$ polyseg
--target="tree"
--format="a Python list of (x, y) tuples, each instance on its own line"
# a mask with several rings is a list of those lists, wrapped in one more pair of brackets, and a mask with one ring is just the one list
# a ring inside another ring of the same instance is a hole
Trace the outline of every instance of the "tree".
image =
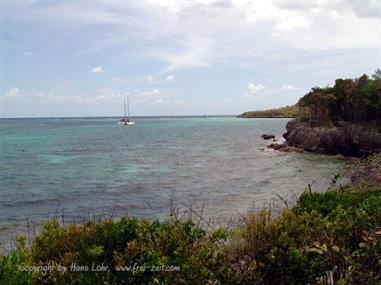
[(335, 82), (334, 93), (337, 99), (336, 108), (335, 113), (337, 113), (338, 117), (346, 121), (350, 121), (354, 120), (354, 108), (355, 110), (354, 103), (354, 95), (356, 88), (355, 82), (351, 79), (338, 79)]
[(375, 72), (372, 76), (373, 79), (376, 80), (381, 80), (381, 69), (377, 68)]
[(323, 123), (328, 123), (332, 121), (333, 117), (333, 112), (332, 114), (333, 107), (337, 99), (332, 92), (332, 88), (324, 88), (314, 87), (311, 91), (299, 100), (298, 105), (302, 111), (304, 117), (308, 119), (311, 125), (319, 125)]
[(298, 105), (304, 118), (308, 119), (311, 124), (316, 125), (329, 122), (333, 123), (340, 121), (361, 122), (365, 123), (373, 121), (376, 122), (381, 122), (381, 70), (377, 68), (376, 73), (372, 75), (372, 79), (365, 74), (356, 79), (336, 79), (334, 87), (325, 88), (313, 87), (310, 92), (305, 95), (299, 100)]

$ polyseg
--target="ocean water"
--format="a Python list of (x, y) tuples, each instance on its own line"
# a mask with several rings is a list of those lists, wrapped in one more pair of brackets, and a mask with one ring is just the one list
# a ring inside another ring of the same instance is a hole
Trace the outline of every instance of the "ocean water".
[(213, 118), (172, 118), (136, 119), (134, 126), (119, 126), (116, 118), (17, 119), (0, 119), (0, 240), (9, 239), (10, 233), (25, 229), (27, 223), (40, 222), (60, 212), (69, 220), (75, 221), (76, 217), (99, 214), (113, 207), (116, 216), (127, 215), (151, 218), (163, 218), (169, 215), (169, 203), (171, 199), (180, 208), (191, 206), (198, 210), (204, 204), (204, 216), (223, 220), (268, 203), (276, 195), (301, 194), (310, 183), (314, 191), (325, 191), (334, 175), (343, 168), (345, 162), (334, 157), (311, 154), (284, 153), (265, 148), (270, 142), (259, 138), (264, 133), (274, 134), (280, 141), (288, 119), (241, 119), (230, 117)]

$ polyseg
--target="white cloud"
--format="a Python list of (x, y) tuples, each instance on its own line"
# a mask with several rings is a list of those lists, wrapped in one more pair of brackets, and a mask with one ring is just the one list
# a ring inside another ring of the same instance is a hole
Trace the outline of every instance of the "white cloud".
[(278, 58), (278, 56), (276, 55), (272, 55), (269, 59), (269, 61), (276, 61)]
[(178, 41), (174, 46), (161, 48), (155, 50), (148, 54), (148, 55), (168, 64), (166, 71), (169, 71), (180, 68), (199, 67), (211, 66), (213, 64), (216, 46), (217, 46), (215, 40), (210, 38), (205, 37), (193, 36), (191, 31), (190, 36), (184, 39)]
[(341, 16), (337, 10), (330, 10), (330, 12), (329, 12), (331, 17), (335, 19), (339, 19), (343, 18), (342, 15)]
[(308, 29), (310, 25), (309, 21), (303, 16), (297, 15), (296, 15), (292, 18), (287, 18), (286, 20), (278, 22), (276, 25), (276, 30), (283, 33), (293, 30), (298, 29)]
[(106, 103), (110, 103), (123, 100), (122, 99), (131, 92), (122, 92), (117, 90), (109, 89), (105, 89), (95, 92), (87, 93), (85, 92), (71, 95), (59, 94), (58, 90), (54, 91), (35, 91), (23, 92), (21, 97), (20, 94), (20, 90), (17, 88), (13, 88), (6, 92), (6, 99), (11, 100), (16, 100), (21, 103), (41, 103), (64, 104), (83, 104)]
[(17, 88), (10, 88), (5, 94), (5, 100), (8, 102), (15, 102), (27, 104), (37, 103), (44, 104), (53, 104), (51, 105), (64, 104), (71, 105), (76, 104), (80, 105), (97, 104), (122, 104), (123, 100), (128, 96), (132, 101), (151, 104), (185, 104), (188, 102), (177, 99), (175, 94), (163, 93), (157, 88), (150, 90), (141, 90), (125, 91), (118, 89), (107, 88), (92, 92), (83, 92), (75, 94), (65, 95), (67, 94), (61, 94), (57, 91), (35, 91), (23, 92), (22, 96), (19, 96), (21, 91)]
[(353, 10), (356, 14), (357, 16), (367, 18), (374, 18), (380, 20), (380, 4), (378, 0), (359, 1), (357, 0), (348, 0), (348, 1), (351, 5)]
[(295, 89), (293, 85), (289, 84), (285, 84), (281, 86), (281, 90), (288, 91), (294, 90)]
[(100, 74), (104, 72), (105, 71), (101, 68), (103, 67), (98, 66), (96, 67), (95, 67), (91, 69), (91, 73), (96, 74)]
[(119, 82), (117, 83), (124, 82), (128, 82), (131, 80), (127, 77), (115, 77), (111, 78), (111, 81), (114, 82)]
[(26, 57), (28, 57), (32, 56), (33, 53), (29, 51), (25, 51), (24, 53), (23, 51), (23, 55)]
[(147, 80), (150, 82), (148, 83), (157, 84), (161, 83), (161, 80), (156, 76), (148, 75), (147, 78)]
[(85, 94), (82, 95), (83, 98), (85, 103), (112, 103), (121, 102), (126, 96), (130, 95), (130, 92), (122, 92), (117, 90), (109, 89), (104, 89), (100, 91), (95, 93), (96, 96)]
[(161, 95), (160, 91), (158, 89), (154, 89), (150, 91), (144, 91), (138, 94), (138, 96), (146, 98), (153, 98), (157, 97)]
[(169, 75), (166, 77), (166, 81), (169, 82), (175, 82), (176, 80), (175, 76), (173, 75)]
[[(67, 27), (73, 28), (80, 27), (82, 31), (88, 29), (93, 44), (93, 48), (88, 49), (88, 43), (82, 51), (94, 53), (134, 42), (134, 46), (128, 51), (131, 57), (150, 57), (166, 63), (165, 71), (186, 67), (204, 67), (239, 58), (252, 58), (261, 53), (268, 58), (276, 50), (292, 49), (299, 50), (318, 50), (368, 48), (379, 48), (379, 5), (377, 0), (363, 1), (354, 0), (340, 1), (299, 1), (237, 0), (218, 2), (211, 0), (180, 1), (170, 0), (142, 0), (138, 5), (133, 1), (94, 1), (89, 5), (83, 1), (77, 2), (72, 1), (49, 5), (39, 4), (31, 4), (24, 8), (18, 7), (13, 10), (21, 14), (17, 19), (28, 22), (40, 22), (51, 25), (61, 25), (63, 29)], [(101, 25), (104, 29), (93, 29)], [(107, 28), (109, 36), (104, 35)], [(61, 17), (63, 12), (68, 17)], [(123, 56), (117, 59), (122, 61)]]
[(176, 99), (176, 96), (168, 94), (164, 94), (158, 89), (152, 89), (154, 90), (143, 91), (132, 94), (131, 97), (136, 98), (136, 101), (143, 101), (148, 103), (165, 104), (175, 104), (182, 103), (182, 101)]
[(16, 87), (14, 88), (12, 88), (5, 93), (6, 96), (9, 97), (16, 97), (20, 95), (20, 90)]
[(249, 98), (261, 93), (262, 91), (266, 89), (265, 86), (264, 86), (260, 84), (249, 83), (246, 91), (243, 95), (243, 97), (248, 98)]

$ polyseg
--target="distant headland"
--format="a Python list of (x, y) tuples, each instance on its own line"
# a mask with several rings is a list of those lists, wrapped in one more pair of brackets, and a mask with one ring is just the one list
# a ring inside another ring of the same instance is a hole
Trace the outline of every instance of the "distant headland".
[(248, 111), (241, 114), (236, 117), (241, 118), (297, 118), (301, 116), (301, 112), (298, 106), (296, 105), (291, 105), (293, 106), (288, 106), (284, 107), (265, 110), (252, 111)]

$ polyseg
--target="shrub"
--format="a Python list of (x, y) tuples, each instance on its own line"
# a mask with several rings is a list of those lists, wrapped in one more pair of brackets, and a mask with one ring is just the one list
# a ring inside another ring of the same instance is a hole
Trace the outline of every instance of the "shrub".
[[(59, 284), (68, 284), (73, 283), (88, 284), (120, 283), (121, 279), (126, 284), (167, 284), (171, 283), (180, 284), (204, 284), (208, 282), (215, 282), (223, 277), (225, 268), (223, 247), (219, 247), (219, 243), (226, 237), (222, 231), (217, 231), (210, 235), (191, 221), (182, 222), (174, 220), (165, 222), (156, 221), (139, 220), (132, 218), (123, 218), (119, 221), (104, 221), (100, 223), (89, 222), (83, 225), (74, 225), (67, 227), (61, 227), (57, 222), (53, 221), (46, 224), (39, 236), (34, 239), (30, 254), (34, 264), (44, 264), (51, 263), (60, 264), (69, 269), (65, 274), (55, 271), (46, 276), (39, 274), (34, 277), (35, 282), (49, 282)], [(106, 271), (96, 272), (92, 270), (98, 266), (108, 269)], [(85, 267), (74, 269), (73, 265)], [(177, 272), (175, 267), (180, 267)], [(164, 269), (164, 271), (152, 271)], [(159, 268), (155, 266), (164, 266)]]
[[(150, 221), (126, 217), (116, 221), (108, 220), (98, 223), (90, 222), (80, 225), (61, 226), (55, 220), (45, 224), (40, 234), (34, 238), (31, 248), (26, 248), (24, 239), (20, 239), (17, 247), (6, 256), (0, 257), (0, 284), (260, 284), (381, 284), (381, 189), (365, 192), (348, 191), (344, 192), (332, 190), (325, 193), (306, 193), (302, 194), (295, 207), (290, 210), (286, 210), (278, 217), (272, 217), (268, 211), (262, 211), (256, 214), (250, 213), (242, 217), (241, 222), (230, 232), (220, 229), (209, 232), (190, 220), (180, 221), (174, 217), (167, 221)], [(40, 271), (31, 272), (19, 270), (24, 265), (44, 266), (51, 265), (53, 270), (44, 273)], [(59, 270), (58, 265), (68, 268), (65, 272)], [(102, 265), (103, 271), (92, 271)]]
[(251, 214), (244, 219), (240, 229), (234, 238), (240, 242), (232, 245), (230, 252), (231, 265), (230, 269), (242, 284), (250, 284), (255, 280), (260, 280), (264, 284), (314, 284), (331, 279), (336, 282), (344, 282), (370, 284), (378, 284), (381, 280), (381, 189), (362, 193), (329, 191), (323, 194), (317, 193), (303, 193), (294, 209), (285, 211), (279, 218), (271, 219), (269, 212), (263, 212), (258, 215)]
[(16, 249), (12, 250), (7, 256), (0, 256), (0, 284), (6, 285), (23, 284), (32, 284), (32, 280), (33, 274), (27, 271), (24, 271), (23, 268), (28, 262), (29, 253), (25, 246), (25, 238), (18, 237), (17, 240), (17, 245)]

